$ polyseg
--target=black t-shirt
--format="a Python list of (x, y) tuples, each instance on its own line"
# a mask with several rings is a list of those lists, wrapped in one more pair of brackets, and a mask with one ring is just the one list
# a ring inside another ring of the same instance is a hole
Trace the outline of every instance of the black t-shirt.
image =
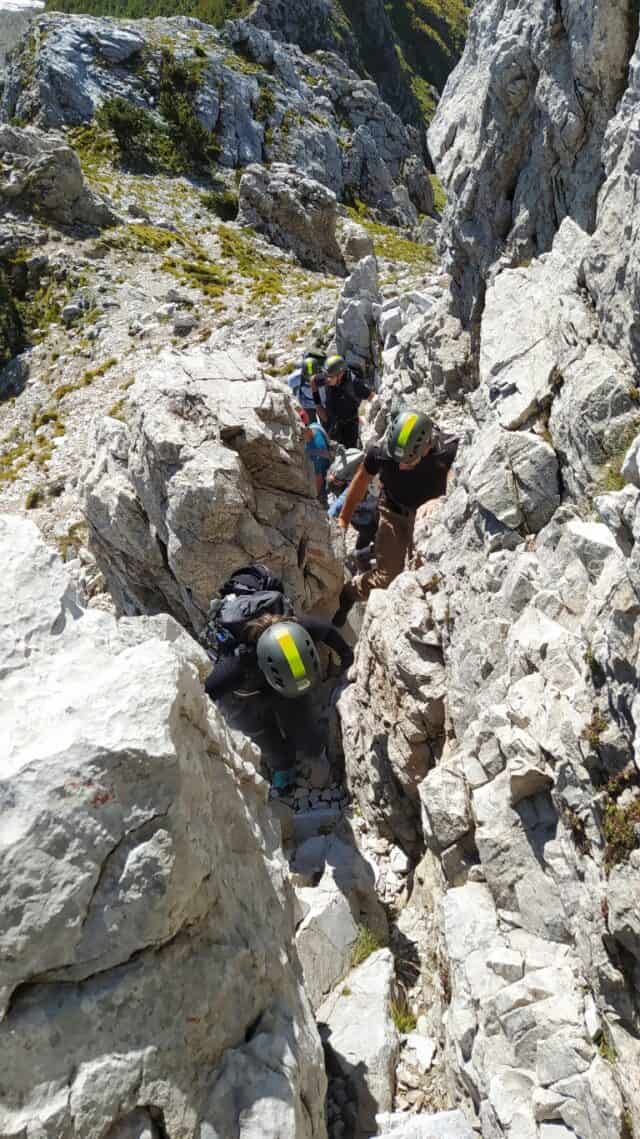
[(360, 403), (371, 395), (371, 389), (360, 379), (348, 371), (341, 383), (333, 386), (326, 385), (326, 407), (329, 429), (336, 423), (352, 421), (357, 418)]
[(383, 490), (383, 499), (391, 506), (399, 506), (411, 509), (416, 509), (427, 501), (445, 495), (447, 474), (455, 458), (459, 443), (457, 436), (442, 434), (437, 435), (434, 448), (412, 469), (402, 470), (397, 462), (389, 457), (384, 448), (375, 444), (369, 446), (365, 452), (364, 467), (367, 473), (372, 476), (379, 475)]

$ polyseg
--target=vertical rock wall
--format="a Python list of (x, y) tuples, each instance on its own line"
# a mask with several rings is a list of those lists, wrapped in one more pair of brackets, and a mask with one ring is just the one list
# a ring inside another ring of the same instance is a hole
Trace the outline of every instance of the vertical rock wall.
[(589, 233), (594, 229), (598, 194), (604, 178), (602, 144), (627, 80), (627, 71), (637, 38), (638, 12), (633, 0), (608, 0), (604, 3), (582, 0), (559, 4), (545, 0), (528, 0), (505, 6), (502, 0), (481, 0), (472, 10), (468, 39), (461, 62), (449, 78), (429, 135), (430, 151), (450, 198), (444, 221), (444, 239), (461, 311), (466, 319), (482, 311), (483, 284), (499, 264), (522, 264), (548, 250), (564, 217), (570, 217)]

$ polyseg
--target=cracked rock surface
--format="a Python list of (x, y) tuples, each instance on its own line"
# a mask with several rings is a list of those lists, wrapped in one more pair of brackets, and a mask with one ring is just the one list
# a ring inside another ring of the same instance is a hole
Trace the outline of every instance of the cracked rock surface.
[(253, 1136), (259, 1119), (260, 1135), (324, 1139), (325, 1078), (320, 1044), (293, 951), (293, 910), (284, 861), (267, 803), (267, 785), (254, 773), (252, 744), (230, 733), (203, 696), (201, 678), (208, 664), (201, 650), (169, 616), (116, 622), (111, 615), (79, 609), (58, 557), (46, 548), (32, 523), (5, 515), (0, 522), (5, 578), (13, 588), (3, 594), (0, 627), (4, 639), (18, 605), (22, 634), (4, 666), (0, 722), (6, 748), (0, 785), (3, 842), (0, 860), (0, 905), (2, 936), (0, 1058), (3, 1080), (1, 1135), (86, 1136), (176, 1135)]

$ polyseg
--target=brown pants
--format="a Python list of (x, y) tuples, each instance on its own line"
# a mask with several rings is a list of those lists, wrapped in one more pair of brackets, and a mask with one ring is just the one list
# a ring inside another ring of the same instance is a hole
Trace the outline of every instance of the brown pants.
[(385, 589), (403, 571), (406, 557), (412, 545), (415, 511), (405, 516), (394, 512), (382, 502), (379, 509), (379, 523), (375, 544), (376, 568), (353, 579), (351, 585), (354, 595), (360, 600), (365, 600), (373, 589)]

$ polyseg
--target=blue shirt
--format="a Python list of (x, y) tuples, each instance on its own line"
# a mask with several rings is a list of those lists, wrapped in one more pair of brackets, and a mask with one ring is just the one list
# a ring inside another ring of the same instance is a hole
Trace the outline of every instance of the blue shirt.
[(309, 428), (312, 433), (313, 438), (306, 443), (306, 452), (310, 459), (314, 468), (315, 474), (324, 477), (331, 463), (331, 459), (329, 449), (329, 440), (323, 428), (318, 423), (312, 423)]

